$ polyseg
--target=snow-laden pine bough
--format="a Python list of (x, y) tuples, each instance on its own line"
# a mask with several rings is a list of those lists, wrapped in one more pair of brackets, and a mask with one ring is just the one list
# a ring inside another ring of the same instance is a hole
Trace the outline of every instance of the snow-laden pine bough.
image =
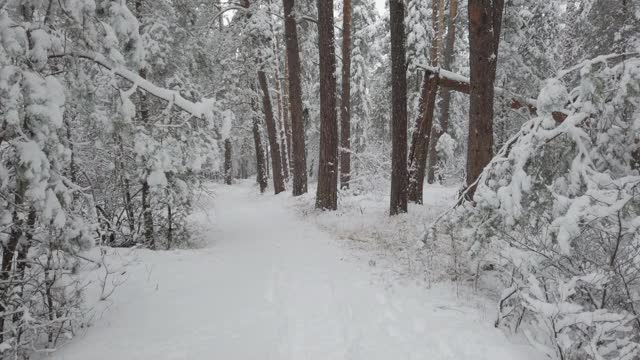
[[(461, 194), (456, 205), (440, 216), (426, 229), (423, 242), (443, 231), (466, 248), (469, 263), (491, 262), (498, 265), (505, 289), (499, 303), (499, 315), (495, 325), (523, 332), (533, 345), (553, 359), (636, 359), (640, 354), (640, 153), (638, 148), (640, 132), (640, 58), (637, 53), (606, 55), (580, 64), (547, 81), (535, 103), (536, 116), (525, 123), (517, 134), (511, 138), (486, 167), (477, 182), (478, 187), (473, 202), (465, 200), (465, 192)], [(555, 113), (563, 114), (562, 122), (557, 121)]]
[(134, 72), (121, 65), (115, 64), (99, 53), (86, 51), (74, 51), (61, 54), (52, 54), (47, 57), (51, 59), (70, 57), (84, 59), (93, 62), (102, 67), (108, 70), (113, 74), (118, 76), (128, 81), (132, 84), (131, 88), (124, 93), (130, 96), (139, 89), (151, 95), (168, 103), (167, 108), (169, 110), (175, 107), (197, 118), (206, 120), (214, 123), (214, 114), (216, 110), (215, 100), (205, 98), (198, 102), (193, 102), (186, 99), (177, 91), (163, 88), (156, 85)]

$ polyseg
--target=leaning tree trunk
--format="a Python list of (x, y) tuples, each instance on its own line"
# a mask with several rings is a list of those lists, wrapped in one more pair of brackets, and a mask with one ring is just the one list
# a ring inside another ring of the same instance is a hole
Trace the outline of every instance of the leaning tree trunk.
[(263, 109), (265, 117), (265, 121), (267, 128), (267, 132), (271, 154), (272, 169), (275, 195), (285, 190), (280, 151), (280, 147), (278, 141), (276, 127), (266, 75), (261, 69), (258, 73), (258, 79), (263, 95)]
[(494, 84), (504, 0), (469, 0), (468, 10), (469, 22), (470, 68), (470, 101), (467, 164), (467, 197), (472, 200), (476, 187), (476, 182), (485, 167), (491, 160), (493, 153), (493, 116)]
[(288, 88), (291, 122), (291, 145), (293, 176), (293, 187), (292, 192), (293, 196), (298, 196), (307, 192), (307, 181), (306, 164), (303, 115), (301, 81), (301, 69), (296, 20), (294, 10), (294, 0), (283, 0), (284, 14), (285, 19), (284, 24), (285, 29), (287, 69), (288, 75)]
[(343, 7), (343, 16), (342, 67), (342, 95), (340, 109), (340, 132), (341, 140), (340, 163), (340, 187), (348, 190), (351, 176), (351, 162), (350, 153), (351, 149), (350, 142), (351, 131), (350, 116), (350, 100), (351, 96), (350, 91), (351, 63), (351, 31), (352, 9), (351, 0), (344, 0)]
[(252, 99), (253, 117), (253, 131), (254, 143), (256, 154), (256, 180), (260, 187), (260, 192), (264, 193), (268, 185), (268, 178), (266, 165), (265, 152), (264, 146), (262, 140), (262, 133), (257, 112), (256, 106), (254, 101)]
[[(419, 204), (423, 204), (423, 189), (427, 156), (430, 140), (431, 131), (433, 122), (438, 84), (438, 77), (434, 74), (429, 74), (425, 72), (419, 104), (418, 118), (414, 129), (409, 157), (409, 173), (408, 196), (409, 200)], [(434, 1), (432, 5), (434, 38), (430, 50), (430, 66), (437, 66), (438, 62), (438, 53), (442, 30), (441, 26), (444, 0)]]
[(392, 111), (391, 116), (392, 124), (392, 164), (390, 206), (390, 215), (394, 215), (407, 212), (407, 96), (405, 30), (404, 24), (405, 12), (405, 5), (404, 0), (389, 0), (390, 16), (390, 26), (392, 73)]
[(226, 185), (232, 185), (233, 176), (232, 171), (232, 146), (231, 139), (227, 138), (224, 143), (225, 152), (224, 169), (224, 177)]
[(320, 69), (320, 115), (321, 119), (319, 164), (316, 203), (316, 208), (328, 210), (337, 210), (338, 131), (336, 108), (336, 80), (335, 75), (336, 63), (334, 38), (333, 0), (318, 0), (319, 57)]
[[(438, 163), (437, 144), (441, 136), (447, 132), (448, 128), (450, 113), (451, 93), (448, 88), (442, 87), (440, 91), (442, 98), (441, 116), (439, 126), (433, 126), (429, 144), (428, 159), (427, 182), (431, 184), (435, 183), (435, 171)], [(447, 35), (442, 58), (442, 67), (447, 70), (450, 70), (454, 52), (456, 31), (457, 10), (458, 0), (451, 0), (450, 4)]]

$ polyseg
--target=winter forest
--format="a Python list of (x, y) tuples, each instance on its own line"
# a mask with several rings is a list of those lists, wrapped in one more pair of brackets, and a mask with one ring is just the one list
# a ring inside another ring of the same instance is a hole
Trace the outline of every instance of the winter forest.
[(640, 360), (640, 0), (0, 0), (0, 359), (112, 360), (117, 359), (288, 359)]

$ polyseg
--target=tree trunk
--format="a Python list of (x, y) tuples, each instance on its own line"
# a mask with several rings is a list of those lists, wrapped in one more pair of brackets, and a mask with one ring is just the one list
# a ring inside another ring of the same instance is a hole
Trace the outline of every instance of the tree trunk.
[(350, 142), (351, 131), (350, 116), (351, 111), (350, 100), (351, 96), (350, 91), (351, 63), (351, 29), (352, 7), (351, 0), (344, 0), (343, 5), (343, 20), (342, 63), (342, 94), (340, 110), (340, 127), (341, 142), (340, 163), (340, 186), (344, 189), (348, 189), (350, 180), (351, 168), (350, 153), (351, 149)]
[[(438, 163), (438, 159), (436, 147), (439, 140), (442, 135), (447, 132), (448, 128), (450, 112), (451, 93), (449, 89), (442, 87), (440, 91), (442, 98), (441, 116), (439, 126), (433, 126), (429, 145), (428, 158), (427, 182), (431, 184), (435, 183), (435, 171)], [(450, 4), (447, 35), (442, 58), (442, 67), (447, 70), (451, 70), (451, 64), (455, 48), (456, 25), (458, 5), (457, 0), (451, 0)]]
[(233, 176), (232, 171), (233, 171), (232, 166), (232, 146), (231, 139), (227, 138), (224, 143), (225, 150), (224, 173), (224, 180), (227, 185), (232, 185)]
[(392, 125), (392, 167), (390, 201), (390, 215), (394, 215), (407, 212), (407, 147), (407, 96), (405, 30), (404, 24), (405, 12), (405, 5), (404, 0), (389, 0), (392, 73), (392, 111), (391, 115)]
[(261, 69), (258, 73), (258, 79), (263, 95), (263, 110), (264, 112), (271, 155), (274, 189), (275, 195), (285, 190), (281, 159), (280, 148), (277, 137), (276, 127), (266, 75)]
[(172, 242), (173, 236), (172, 211), (171, 204), (167, 204), (167, 219), (168, 223), (167, 242), (167, 250), (170, 250)]
[(119, 145), (120, 155), (119, 153), (120, 159), (118, 162), (120, 166), (123, 196), (124, 198), (125, 208), (129, 230), (129, 235), (133, 241), (133, 236), (135, 232), (135, 213), (133, 207), (132, 197), (131, 194), (129, 177), (126, 171), (125, 163), (123, 159), (125, 159), (124, 147), (123, 146), (123, 141), (120, 135), (118, 135), (117, 140)]
[(307, 192), (307, 181), (306, 166), (305, 145), (304, 136), (305, 136), (302, 111), (301, 68), (297, 32), (297, 28), (294, 11), (294, 0), (283, 0), (285, 23), (285, 32), (287, 59), (288, 83), (288, 89), (292, 132), (291, 137), (292, 149), (293, 187), (292, 192), (293, 196), (298, 196)]
[(284, 179), (285, 183), (289, 178), (289, 158), (287, 148), (285, 124), (286, 120), (284, 117), (285, 112), (284, 108), (285, 106), (283, 96), (281, 89), (281, 84), (279, 71), (280, 65), (278, 54), (279, 43), (277, 39), (272, 43), (274, 44), (275, 64), (275, 84), (277, 107), (277, 117), (278, 121), (277, 123), (280, 134), (280, 138), (281, 160)]
[[(155, 249), (155, 244), (153, 224), (153, 216), (150, 204), (150, 188), (147, 179), (148, 174), (146, 170), (141, 181), (142, 185), (142, 197), (143, 219), (145, 242), (151, 249)], [(149, 117), (148, 101), (146, 91), (139, 91), (139, 114), (141, 123), (146, 127)], [(143, 0), (136, 0), (135, 3), (136, 15), (139, 22), (142, 23), (142, 14)], [(145, 68), (141, 68), (138, 70), (140, 78), (147, 79), (147, 72)]]
[(336, 80), (335, 76), (336, 62), (334, 40), (333, 0), (317, 0), (318, 12), (319, 53), (320, 75), (320, 115), (321, 119), (319, 164), (316, 203), (316, 208), (328, 210), (337, 210), (338, 130), (336, 108)]
[(151, 210), (150, 197), (150, 188), (148, 183), (146, 180), (142, 182), (141, 196), (142, 198), (143, 218), (144, 234), (145, 238), (145, 242), (150, 249), (155, 249), (155, 244), (153, 223), (153, 219)]
[(491, 160), (493, 152), (493, 117), (494, 83), (496, 71), (497, 56), (504, 0), (469, 0), (468, 12), (469, 20), (470, 68), (470, 101), (467, 164), (467, 185), (469, 189), (467, 193), (468, 198), (472, 200), (476, 187), (476, 181), (485, 167)]
[[(435, 109), (435, 103), (438, 85), (438, 75), (425, 73), (422, 87), (418, 116), (414, 129), (409, 157), (409, 175), (408, 194), (409, 200), (419, 204), (423, 204), (423, 189), (427, 155), (429, 144)], [(431, 45), (430, 52), (430, 66), (436, 66), (439, 61), (438, 56), (441, 39), (442, 25), (441, 27), (444, 0), (434, 1), (432, 5), (434, 38)]]
[(268, 176), (266, 170), (266, 165), (265, 152), (264, 147), (262, 141), (262, 137), (256, 106), (254, 101), (252, 99), (253, 115), (253, 131), (254, 143), (256, 154), (256, 180), (260, 187), (260, 192), (263, 194), (268, 185)]
[(286, 142), (287, 156), (289, 160), (288, 164), (289, 164), (290, 173), (292, 174), (293, 168), (292, 162), (291, 145), (291, 122), (289, 114), (289, 110), (290, 106), (289, 101), (288, 66), (288, 61), (285, 53), (284, 77), (282, 81), (281, 87), (283, 91), (282, 101), (283, 113), (283, 120), (285, 131)]

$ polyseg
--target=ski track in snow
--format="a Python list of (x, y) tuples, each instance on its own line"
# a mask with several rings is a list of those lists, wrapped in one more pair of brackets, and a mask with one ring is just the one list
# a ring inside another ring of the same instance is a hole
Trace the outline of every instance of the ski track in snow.
[(211, 243), (205, 249), (150, 252), (145, 250), (136, 251), (140, 261), (128, 267), (129, 279), (107, 301), (109, 306), (86, 331), (56, 352), (44, 357), (60, 360), (166, 360), (189, 359), (251, 360), (280, 359), (303, 360), (413, 359), (430, 360), (460, 359), (488, 360), (541, 359), (529, 346), (514, 343), (492, 325), (493, 319), (475, 308), (460, 306), (451, 294), (414, 287), (396, 286), (386, 289), (372, 275), (364, 262), (352, 257), (327, 234), (293, 212), (280, 198), (290, 194), (256, 196), (254, 187), (243, 185), (219, 188), (214, 204), (217, 231), (210, 233)]

